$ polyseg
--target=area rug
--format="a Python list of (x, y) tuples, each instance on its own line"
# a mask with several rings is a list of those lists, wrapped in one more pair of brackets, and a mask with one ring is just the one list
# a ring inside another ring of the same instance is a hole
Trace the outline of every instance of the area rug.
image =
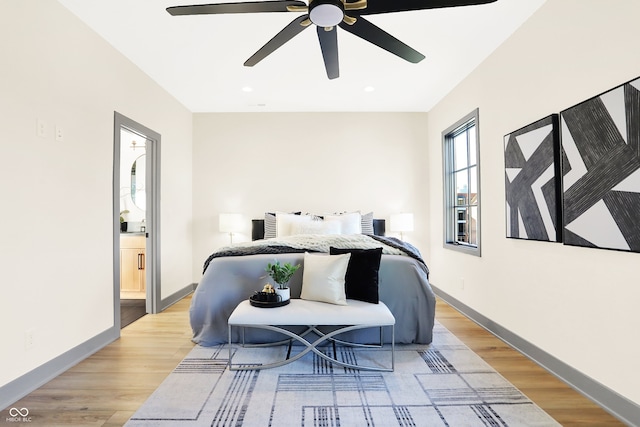
[[(250, 371), (231, 371), (227, 369), (228, 349), (225, 345), (207, 348), (196, 346), (131, 418), (125, 426), (241, 426), (250, 427), (313, 426), (317, 427), (404, 426), (560, 426), (555, 421), (440, 324), (436, 324), (432, 345), (395, 345), (395, 372), (363, 371), (334, 366), (311, 352), (293, 363), (276, 368)], [(382, 349), (359, 349), (338, 346), (337, 351), (339, 359), (355, 364), (388, 364), (391, 355), (390, 346)], [(234, 363), (265, 363), (284, 358), (287, 350), (285, 346), (264, 348), (234, 348)], [(302, 350), (303, 346), (294, 346), (293, 352)], [(331, 345), (321, 351), (334, 352)]]

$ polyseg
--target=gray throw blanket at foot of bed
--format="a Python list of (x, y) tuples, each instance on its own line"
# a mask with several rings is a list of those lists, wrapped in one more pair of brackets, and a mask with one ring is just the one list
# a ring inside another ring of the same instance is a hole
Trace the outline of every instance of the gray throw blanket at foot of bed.
[(371, 235), (299, 235), (282, 238), (252, 241), (224, 247), (210, 255), (204, 263), (203, 274), (212, 260), (219, 257), (255, 255), (262, 254), (272, 254), (318, 252), (329, 253), (331, 247), (343, 249), (364, 249), (383, 248), (383, 254), (396, 255), (406, 255), (426, 264), (417, 248), (407, 242), (391, 237)]

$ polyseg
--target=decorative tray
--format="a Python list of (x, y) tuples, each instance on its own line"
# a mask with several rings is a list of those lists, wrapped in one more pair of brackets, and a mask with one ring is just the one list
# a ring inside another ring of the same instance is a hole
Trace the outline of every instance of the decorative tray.
[(289, 304), (290, 303), (290, 299), (283, 301), (271, 302), (267, 302), (255, 300), (252, 295), (249, 299), (251, 305), (256, 307), (265, 308), (274, 308), (284, 306)]

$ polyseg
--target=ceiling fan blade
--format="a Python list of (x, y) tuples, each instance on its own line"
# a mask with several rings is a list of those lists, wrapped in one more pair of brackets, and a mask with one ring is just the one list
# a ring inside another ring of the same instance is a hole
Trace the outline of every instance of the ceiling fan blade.
[(367, 0), (367, 8), (357, 11), (357, 15), (369, 15), (373, 14), (397, 12), (441, 8), (464, 6), (468, 6), (485, 4), (494, 2), (497, 0)]
[(397, 39), (365, 19), (360, 16), (353, 25), (348, 25), (343, 22), (339, 24), (341, 28), (394, 54), (412, 63), (417, 63), (424, 59), (424, 55)]
[(308, 25), (301, 25), (304, 21), (308, 19), (309, 15), (302, 15), (294, 20), (285, 27), (268, 42), (248, 59), (243, 65), (250, 67), (255, 65), (277, 49), (293, 38), (295, 36), (308, 27)]
[(249, 13), (272, 12), (288, 12), (287, 7), (292, 6), (307, 7), (305, 2), (293, 0), (280, 0), (276, 1), (243, 2), (212, 4), (175, 6), (166, 8), (168, 13), (174, 16), (185, 15), (216, 14)]
[(337, 33), (337, 29), (334, 25), (329, 32), (323, 27), (317, 27), (317, 32), (324, 60), (326, 72), (329, 79), (334, 79), (339, 77), (339, 65), (338, 54)]

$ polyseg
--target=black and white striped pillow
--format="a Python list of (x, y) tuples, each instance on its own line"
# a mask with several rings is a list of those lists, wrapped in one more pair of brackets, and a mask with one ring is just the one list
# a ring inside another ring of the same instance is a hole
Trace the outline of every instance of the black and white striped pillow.
[[(266, 212), (264, 218), (264, 239), (275, 238), (277, 235), (277, 228), (276, 213)], [(301, 215), (301, 212), (291, 212), (291, 214), (297, 215)]]
[(277, 234), (276, 215), (273, 213), (265, 213), (264, 220), (264, 239), (275, 238)]
[(361, 215), (361, 229), (362, 229), (361, 233), (364, 234), (370, 235), (374, 235), (373, 218), (373, 212), (369, 212), (369, 213)]

